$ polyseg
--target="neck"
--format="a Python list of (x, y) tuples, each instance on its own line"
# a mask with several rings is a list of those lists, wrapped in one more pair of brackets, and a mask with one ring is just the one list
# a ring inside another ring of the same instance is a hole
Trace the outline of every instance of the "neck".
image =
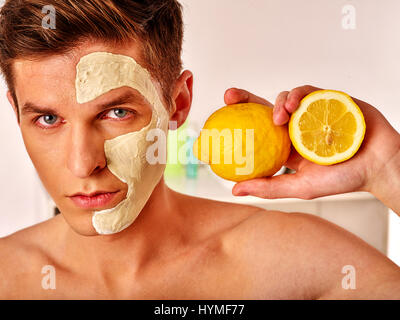
[(92, 270), (96, 268), (100, 269), (104, 273), (108, 269), (115, 272), (115, 268), (119, 268), (124, 261), (128, 262), (131, 269), (138, 269), (155, 257), (167, 254), (177, 247), (182, 242), (181, 233), (181, 219), (179, 219), (180, 213), (177, 201), (177, 194), (166, 186), (164, 180), (161, 179), (144, 207), (134, 222), (127, 228), (117, 234), (107, 235), (100, 235), (91, 237), (79, 235), (70, 228), (68, 232), (68, 242), (73, 252), (72, 256), (77, 257), (76, 251), (80, 252), (79, 256), (83, 257), (87, 262), (91, 263)]

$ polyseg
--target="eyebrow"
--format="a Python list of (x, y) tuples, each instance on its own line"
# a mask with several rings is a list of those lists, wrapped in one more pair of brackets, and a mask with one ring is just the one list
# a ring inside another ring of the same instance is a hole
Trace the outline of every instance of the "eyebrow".
[[(118, 97), (117, 97), (110, 101), (101, 104), (96, 107), (97, 112), (102, 111), (111, 107), (120, 105), (128, 103), (134, 103), (143, 104), (145, 100), (141, 95), (131, 92), (127, 92)], [(50, 107), (39, 106), (31, 102), (26, 102), (23, 106), (21, 110), (21, 114), (37, 113), (40, 114), (53, 114), (55, 115), (59, 113), (54, 109)]]

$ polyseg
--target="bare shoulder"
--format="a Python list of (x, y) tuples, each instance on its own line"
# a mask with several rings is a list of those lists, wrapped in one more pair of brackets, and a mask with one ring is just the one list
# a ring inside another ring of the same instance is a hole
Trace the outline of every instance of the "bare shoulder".
[[(250, 282), (252, 295), (264, 299), (326, 299), (357, 298), (371, 299), (388, 298), (400, 298), (400, 269), (384, 255), (358, 237), (342, 228), (314, 215), (296, 212), (289, 213), (262, 209), (257, 207), (195, 198), (191, 197), (185, 205), (191, 204), (192, 208), (197, 208), (193, 224), (207, 229), (207, 239), (213, 239), (206, 248), (225, 257), (226, 273), (233, 272), (229, 269), (235, 268), (235, 278), (245, 274), (250, 276), (245, 280)], [(345, 282), (349, 272), (356, 273), (356, 289), (349, 288)]]
[(190, 229), (191, 234), (198, 234), (199, 238), (206, 239), (212, 237), (216, 237), (238, 226), (251, 216), (264, 210), (254, 206), (227, 202), (217, 201), (209, 199), (195, 197), (181, 194), (177, 194), (179, 205), (180, 203), (182, 218), (185, 221), (186, 227)]
[[(314, 215), (296, 212), (290, 213), (275, 211), (269, 211), (260, 209), (249, 216), (233, 230), (230, 236), (236, 252), (245, 261), (258, 261), (249, 265), (252, 271), (260, 279), (270, 280), (265, 270), (272, 270), (276, 276), (281, 276), (284, 281), (284, 288), (289, 291), (289, 295), (308, 299), (325, 298), (383, 298), (393, 297), (400, 298), (400, 268), (380, 252), (353, 234), (340, 227)], [(357, 284), (355, 289), (348, 288), (343, 281), (349, 270), (356, 274)], [(299, 293), (298, 288), (303, 288)]]
[(61, 216), (57, 216), (42, 222), (20, 230), (7, 236), (0, 239), (0, 249), (7, 250), (12, 250), (18, 247), (21, 249), (26, 248), (32, 249), (34, 247), (43, 247), (50, 241), (54, 241), (55, 233), (59, 232), (60, 221), (62, 218)]
[(19, 296), (19, 292), (15, 291), (26, 287), (30, 281), (37, 281), (40, 277), (42, 268), (48, 260), (50, 254), (49, 245), (54, 239), (54, 232), (58, 217), (51, 219), (16, 232), (6, 237), (0, 238), (0, 298), (11, 299)]

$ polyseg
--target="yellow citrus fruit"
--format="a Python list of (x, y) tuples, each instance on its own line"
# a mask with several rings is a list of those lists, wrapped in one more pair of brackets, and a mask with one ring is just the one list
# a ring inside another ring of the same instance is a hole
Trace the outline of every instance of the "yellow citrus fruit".
[(254, 178), (274, 175), (283, 165), (289, 156), (291, 143), (288, 133), (287, 126), (277, 126), (273, 125), (272, 108), (260, 104), (250, 103), (243, 103), (223, 107), (212, 114), (207, 120), (199, 136), (195, 142), (193, 148), (194, 155), (200, 160), (209, 164), (212, 170), (219, 176), (225, 179), (237, 182)]
[(358, 150), (364, 138), (366, 127), (364, 118), (360, 109), (349, 95), (340, 91), (328, 90), (318, 90), (308, 95), (302, 99), (298, 108), (291, 116), (289, 123), (289, 132), (290, 138), (295, 148), (301, 156), (315, 163), (322, 165), (329, 165), (345, 161), (351, 158)]

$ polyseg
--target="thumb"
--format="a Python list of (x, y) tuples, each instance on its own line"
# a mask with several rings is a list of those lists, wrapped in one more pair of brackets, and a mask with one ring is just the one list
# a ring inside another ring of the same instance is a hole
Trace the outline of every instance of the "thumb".
[(318, 196), (313, 194), (314, 193), (309, 182), (303, 177), (301, 173), (297, 173), (293, 174), (286, 174), (270, 177), (254, 179), (240, 182), (235, 185), (232, 190), (232, 194), (236, 196), (241, 196), (250, 195), (266, 199), (289, 198), (312, 199)]

